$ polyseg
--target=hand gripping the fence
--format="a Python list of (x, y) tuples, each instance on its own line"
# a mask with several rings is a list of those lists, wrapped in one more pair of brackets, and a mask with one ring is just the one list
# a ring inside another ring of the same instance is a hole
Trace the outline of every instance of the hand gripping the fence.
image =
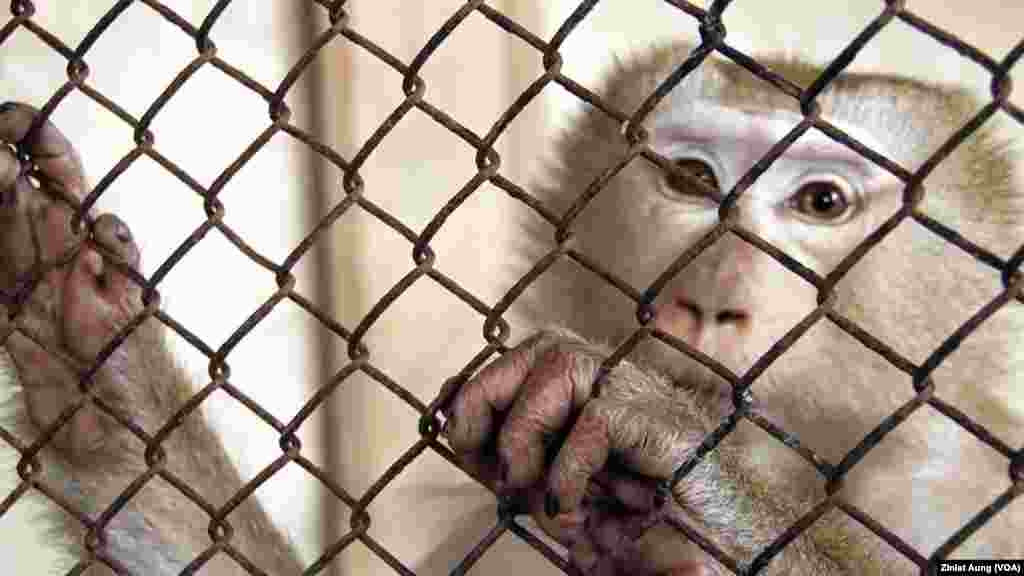
[[(664, 486), (721, 421), (722, 399), (681, 383), (673, 383), (656, 371), (622, 360), (598, 381), (598, 370), (610, 351), (564, 330), (548, 330), (529, 339), (483, 369), (458, 392), (448, 412), (447, 436), (462, 463), (479, 477), (492, 483), (499, 493), (523, 495), (540, 527), (569, 548), (571, 562), (587, 574), (682, 576), (729, 574), (713, 557), (677, 528), (682, 524), (709, 538), (727, 555), (749, 561), (798, 520), (813, 498), (780, 492), (739, 446), (724, 443), (700, 458), (665, 494)], [(878, 542), (865, 543), (852, 519), (836, 513), (821, 518), (803, 535), (778, 552), (766, 574), (884, 574), (892, 559)], [(846, 543), (840, 552), (836, 543)]]
[[(78, 571), (163, 576), (196, 570), (230, 576), (253, 573), (296, 574), (302, 571), (300, 559), (251, 494), (233, 503), (245, 487), (220, 441), (197, 408), (188, 404), (194, 392), (190, 379), (172, 355), (161, 323), (153, 317), (159, 301), (154, 292), (146, 306), (138, 270), (141, 255), (129, 228), (113, 214), (87, 218), (74, 230), (74, 215), (87, 191), (79, 154), (54, 126), (45, 121), (36, 128), (37, 110), (22, 104), (0, 105), (0, 137), (6, 145), (0, 152), (0, 284), (3, 291), (0, 330), (0, 383), (9, 384), (12, 370), (22, 388), (15, 406), (24, 437), (43, 440), (40, 449), (24, 449), (20, 473), (38, 491), (71, 512), (60, 517), (53, 532), (79, 560)], [(227, 507), (222, 521), (206, 511)], [(222, 547), (212, 555), (202, 553), (218, 545)]]
[[(690, 395), (672, 387), (664, 377), (621, 361), (601, 383), (600, 392), (594, 397), (592, 388), (607, 350), (565, 331), (555, 330), (537, 334), (491, 364), (463, 387), (450, 408), (447, 435), (462, 462), (502, 491), (523, 490), (538, 521), (546, 531), (569, 547), (572, 561), (589, 574), (633, 574), (650, 573), (702, 575), (704, 566), (681, 555), (646, 557), (653, 541), (641, 538), (660, 518), (665, 504), (658, 481), (668, 479), (701, 441), (708, 426)], [(678, 494), (685, 497), (685, 484), (681, 484)], [(691, 546), (677, 542), (690, 554)]]
[[(78, 234), (72, 230), (73, 202), (80, 201), (86, 193), (81, 161), (75, 149), (51, 123), (45, 122), (30, 133), (37, 111), (26, 105), (10, 103), (0, 107), (0, 137), (7, 145), (0, 153), (0, 197), (0, 252), (3, 258), (3, 288), (15, 301), (6, 302), (19, 328), (4, 342), (23, 385), (30, 416), (35, 424), (45, 429), (78, 397), (78, 371), (85, 369), (124, 326), (142, 311), (141, 289), (115, 266), (114, 261), (137, 269), (140, 253), (126, 225), (113, 215), (103, 215), (94, 221), (90, 240), (84, 222)], [(73, 461), (100, 447), (109, 436), (110, 420), (101, 417), (95, 406), (87, 402), (54, 437), (59, 448)], [(124, 372), (132, 343), (128, 343), (107, 360), (97, 381), (109, 392), (111, 405), (125, 405), (125, 386), (109, 386)], [(20, 159), (12, 147), (17, 144), (26, 155)]]

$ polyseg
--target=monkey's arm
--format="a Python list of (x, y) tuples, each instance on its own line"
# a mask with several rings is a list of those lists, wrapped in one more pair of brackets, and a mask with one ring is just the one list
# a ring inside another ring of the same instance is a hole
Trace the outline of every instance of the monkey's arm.
[[(538, 334), (486, 367), (458, 393), (449, 411), (448, 438), (464, 463), (502, 490), (523, 490), (540, 525), (569, 548), (572, 561), (589, 574), (659, 574), (692, 575), (717, 573), (711, 560), (679, 532), (658, 520), (668, 515), (697, 529), (742, 563), (750, 560), (810, 508), (812, 501), (777, 492), (738, 451), (725, 445), (704, 457), (695, 469), (674, 487), (672, 503), (661, 510), (656, 480), (670, 478), (714, 427), (717, 408), (695, 391), (674, 386), (660, 375), (623, 361), (609, 374), (596, 398), (591, 399), (591, 386), (607, 350), (567, 333), (555, 331)], [(807, 534), (792, 542), (770, 565), (766, 574), (892, 574), (894, 565), (883, 558), (878, 545), (852, 529), (853, 522), (837, 513), (822, 517)], [(568, 435), (547, 470), (544, 463), (550, 439), (568, 428)], [(496, 443), (496, 455), (486, 449)]]
[[(74, 556), (88, 561), (93, 547), (100, 575), (108, 572), (107, 562), (119, 572), (161, 576), (179, 573), (191, 563), (207, 562), (205, 574), (248, 574), (239, 563), (252, 562), (261, 574), (299, 574), (303, 568), (285, 538), (275, 529), (252, 493), (226, 516), (232, 533), (221, 548), (210, 539), (211, 519), (244, 486), (219, 439), (196, 409), (176, 421), (178, 412), (194, 394), (189, 379), (170, 354), (161, 323), (145, 313), (139, 286), (118, 267), (139, 268), (139, 251), (126, 224), (110, 214), (94, 219), (90, 238), (71, 232), (72, 209), (60, 197), (81, 201), (87, 191), (79, 156), (71, 145), (50, 122), (30, 132), (37, 111), (23, 104), (0, 105), (0, 138), (6, 145), (0, 152), (0, 286), (4, 290), (0, 322), (0, 377), (12, 368), (22, 388), (18, 407), (21, 431), (33, 440), (57, 421), (70, 415), (36, 456), (40, 471), (33, 479), (88, 516), (81, 521), (63, 513), (56, 524)], [(127, 326), (134, 326), (121, 344), (99, 366), (83, 397), (80, 376), (88, 371), (107, 346)], [(36, 166), (40, 190), (29, 179), (29, 170), (12, 151), (14, 145)], [(182, 492), (192, 492), (213, 507), (203, 510)], [(146, 449), (152, 449), (153, 467), (146, 465)], [(117, 505), (123, 495), (132, 495), (122, 508)], [(138, 435), (124, 424), (137, 427)]]

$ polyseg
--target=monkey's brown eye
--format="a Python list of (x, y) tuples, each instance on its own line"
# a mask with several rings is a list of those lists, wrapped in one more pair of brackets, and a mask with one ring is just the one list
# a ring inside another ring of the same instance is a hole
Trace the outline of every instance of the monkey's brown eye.
[[(681, 158), (674, 161), (676, 166), (685, 172), (709, 186), (717, 190), (719, 189), (719, 185), (713, 169), (706, 162), (692, 158)], [(702, 191), (696, 188), (683, 178), (673, 174), (666, 175), (666, 184), (674, 191), (680, 194), (690, 196), (703, 196)]]
[(830, 180), (820, 180), (804, 183), (791, 200), (793, 207), (801, 214), (816, 221), (831, 223), (838, 223), (846, 220), (852, 213), (854, 205), (849, 196), (849, 191), (838, 183)]

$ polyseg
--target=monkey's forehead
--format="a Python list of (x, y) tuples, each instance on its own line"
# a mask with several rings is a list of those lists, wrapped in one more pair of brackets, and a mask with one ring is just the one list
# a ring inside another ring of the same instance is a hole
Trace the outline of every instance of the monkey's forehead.
[[(656, 149), (670, 154), (673, 147), (681, 143), (704, 144), (725, 143), (742, 144), (756, 159), (768, 153), (769, 149), (793, 130), (802, 121), (802, 116), (789, 110), (726, 106), (709, 100), (696, 99), (687, 101), (656, 114), (651, 123), (652, 145)], [(816, 130), (806, 132), (784, 152), (785, 157), (820, 161), (826, 160), (859, 166), (868, 169), (872, 166), (867, 159), (849, 147)], [(890, 148), (869, 131), (859, 126), (837, 119), (833, 122), (841, 129), (868, 147), (884, 154), (891, 154)]]
[[(974, 99), (964, 91), (934, 86), (897, 76), (874, 74), (843, 74), (816, 99), (824, 119), (847, 131), (858, 140), (910, 169), (916, 168), (977, 110)], [(648, 127), (674, 122), (670, 119), (696, 115), (706, 119), (699, 111), (712, 110), (716, 106), (753, 114), (757, 112), (774, 115), (791, 128), (799, 117), (799, 102), (736, 64), (711, 57), (681, 80), (648, 118)], [(683, 42), (653, 50), (622, 69), (610, 79), (612, 99), (631, 113), (670, 74), (684, 61), (691, 47)], [(768, 58), (758, 60), (792, 81), (805, 85), (822, 73), (821, 67), (793, 58)]]
[[(761, 86), (726, 84), (707, 80), (713, 74), (697, 73), (685, 78), (654, 111), (648, 122), (656, 137), (679, 135), (680, 129), (688, 130), (692, 136), (710, 138), (719, 133), (757, 143), (768, 140), (772, 145), (787, 135), (802, 119), (796, 101), (781, 94), (773, 87), (758, 80)], [(958, 126), (949, 113), (943, 114), (936, 106), (927, 111), (909, 95), (905, 95), (905, 100), (895, 93), (887, 93), (883, 84), (859, 86), (848, 91), (838, 87), (819, 98), (822, 118), (873, 150), (912, 170), (926, 160)], [(791, 151), (799, 155), (800, 146), (828, 147), (838, 153), (843, 149), (854, 152), (813, 128), (801, 136)]]

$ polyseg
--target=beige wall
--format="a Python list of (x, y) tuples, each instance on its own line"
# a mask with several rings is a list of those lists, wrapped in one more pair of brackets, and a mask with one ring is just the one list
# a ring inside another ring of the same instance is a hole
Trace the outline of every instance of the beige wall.
[[(157, 117), (152, 127), (156, 147), (206, 186), (269, 124), (266, 102), (217, 71), (203, 68)], [(252, 264), (215, 231), (168, 276), (160, 288), (167, 311), (215, 348), (274, 291), (273, 276)], [(88, 82), (138, 118), (195, 54), (195, 42), (142, 4), (132, 4), (100, 39), (85, 58), (92, 71)], [(302, 176), (308, 161), (303, 148), (278, 135), (223, 190), (227, 223), (252, 240), (254, 246), (279, 262), (301, 238), (308, 179)], [(232, 381), (282, 420), (289, 420), (307, 396), (317, 365), (315, 347), (309, 344), (310, 320), (294, 306), (285, 305), (274, 311), (231, 353)], [(151, 161), (139, 161), (99, 201), (103, 210), (116, 210), (134, 229), (142, 245), (144, 272), (150, 274), (204, 218), (201, 200)], [(221, 57), (273, 88), (300, 54), (297, 33), (300, 20), (289, 4), (260, 2), (231, 4), (211, 34)], [(83, 153), (87, 174), (94, 183), (133, 147), (131, 130), (81, 94), (72, 94), (52, 117)], [(0, 49), (0, 100), (17, 99), (41, 106), (65, 79), (65, 62), (23, 29)], [(306, 473), (289, 466), (257, 492), (310, 558), (319, 548), (320, 522), (316, 488)], [(231, 398), (219, 393), (210, 398), (209, 411), (247, 479), (280, 454), (276, 434)], [(22, 501), (0, 519), (0, 557), (5, 558), (5, 574), (48, 574), (49, 554), (38, 542), (38, 531), (25, 529), (36, 510)], [(39, 3), (36, 21), (74, 47), (112, 3), (88, 2)], [(175, 349), (198, 383), (206, 384), (206, 360), (178, 338)], [(6, 495), (16, 480), (16, 454), (4, 444), (0, 448), (0, 494)], [(173, 2), (180, 14), (198, 26), (210, 8), (210, 2)], [(315, 420), (300, 431), (305, 452), (317, 460), (320, 426)], [(304, 122), (302, 86), (288, 98), (297, 122)], [(308, 265), (299, 271), (298, 289), (308, 292), (313, 279)]]
[[(495, 502), (489, 494), (429, 451), (418, 458), (371, 503), (371, 536), (419, 574), (446, 574), (495, 522)], [(482, 318), (428, 279), (423, 279), (391, 306), (366, 337), (376, 365), (426, 403), (433, 399), (443, 382), (482, 348)], [(540, 56), (475, 13), (433, 56), (422, 73), (427, 85), (425, 98), (483, 135), (528, 82), (541, 74)], [(363, 170), (367, 197), (396, 214), (417, 233), (474, 172), (472, 150), (415, 110), (384, 141)], [(734, 3), (727, 20), (730, 42), (744, 50), (808, 54), (817, 62), (833, 57), (882, 6), (882, 2), (809, 3), (805, 0)], [(524, 268), (507, 252), (514, 247), (514, 219), (524, 211), (493, 188), (487, 186), (456, 213), (434, 243), (438, 267), (492, 306)], [(417, 413), (369, 379), (352, 378), (338, 398), (341, 476), (359, 495), (418, 440)], [(696, 40), (697, 28), (663, 2), (603, 2), (565, 44), (563, 72), (592, 87), (612, 55), (623, 55), (656, 41), (683, 36)], [(352, 225), (337, 230), (338, 261), (350, 267), (336, 270), (339, 317), (351, 327), (412, 267), (410, 244), (365, 213), (345, 220)], [(328, 57), (326, 93), (334, 95), (335, 141), (349, 154), (401, 103), (400, 76), (361, 51), (337, 47)], [(984, 75), (951, 51), (897, 22), (857, 59), (857, 68), (904, 72), (943, 81), (968, 83), (984, 91), (989, 85)], [(354, 26), (408, 63), (448, 15), (464, 3), (455, 0), (420, 3), (380, 0), (353, 5)], [(1005, 24), (1024, 22), (1024, 5), (988, 0), (965, 3), (917, 0), (914, 9), (999, 57), (1024, 35), (1024, 27)], [(546, 152), (547, 138), (563, 125), (577, 101), (563, 90), (552, 86), (499, 143), (503, 175), (528, 186)], [(477, 574), (553, 574), (558, 572), (513, 536), (507, 536), (478, 563)], [(490, 6), (515, 12), (518, 22), (547, 39), (578, 4), (576, 0), (489, 2)], [(358, 542), (341, 559), (350, 574), (388, 574), (391, 570)], [(512, 341), (525, 334), (521, 326)]]
[[(418, 574), (445, 574), (484, 535), (496, 517), (490, 494), (429, 450), (413, 462), (369, 507), (374, 521), (368, 533)], [(425, 403), (431, 402), (445, 378), (459, 370), (481, 347), (482, 318), (426, 277), (390, 307), (367, 335), (373, 363)], [(427, 84), (425, 98), (481, 135), (540, 70), (539, 58), (478, 14), (473, 14), (432, 57), (421, 73)], [(361, 170), (367, 197), (419, 232), (446, 201), (475, 174), (474, 150), (415, 109), (402, 120)], [(336, 394), (339, 475), (358, 497), (419, 439), (417, 412), (367, 377), (350, 378)], [(510, 239), (509, 216), (514, 207), (504, 194), (487, 185), (454, 215), (432, 245), (437, 255), (436, 267), (492, 305), (507, 284), (494, 280), (508, 277), (504, 248)], [(412, 269), (412, 244), (364, 212), (346, 215), (334, 229), (337, 260), (351, 266), (337, 270), (338, 317), (350, 329), (400, 279)], [(337, 102), (332, 109), (335, 143), (348, 158), (402, 101), (401, 76), (361, 50), (338, 43), (324, 56), (327, 102)], [(463, 3), (455, 0), (421, 3), (388, 0), (354, 5), (352, 25), (405, 62), (410, 62), (435, 29)], [(524, 184), (538, 141), (533, 135), (542, 127), (544, 107), (535, 105), (498, 146), (503, 158), (502, 173)], [(518, 570), (545, 569), (545, 563), (514, 539), (507, 538), (481, 562), (481, 572), (501, 573), (514, 557)], [(341, 556), (340, 569), (349, 574), (385, 574), (390, 570), (361, 543), (355, 543)], [(535, 27), (540, 14), (525, 2), (492, 3), (501, 8), (520, 6), (524, 23)], [(332, 170), (333, 198), (341, 199), (340, 173)], [(337, 344), (338, 366), (343, 365), (344, 346)], [(334, 538), (349, 529), (346, 517)]]

